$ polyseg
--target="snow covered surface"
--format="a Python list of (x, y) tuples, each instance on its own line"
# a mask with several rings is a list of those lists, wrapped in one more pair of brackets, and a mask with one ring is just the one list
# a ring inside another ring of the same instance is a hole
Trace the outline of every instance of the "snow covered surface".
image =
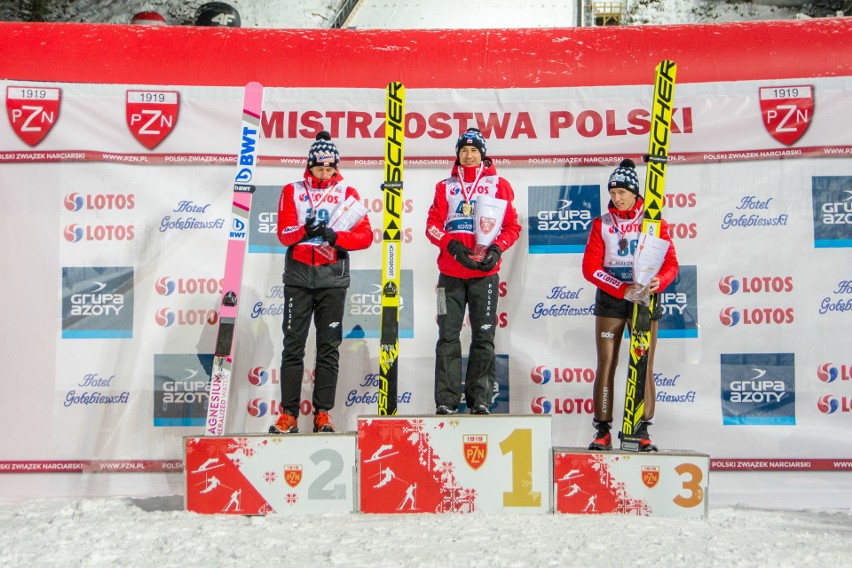
[(0, 564), (7, 566), (80, 566), (93, 567), (136, 566), (276, 566), (297, 567), (329, 566), (484, 567), (651, 567), (843, 566), (852, 560), (852, 511), (817, 511), (783, 512), (734, 508), (713, 509), (707, 520), (692, 520), (615, 516), (517, 515), (325, 515), (294, 517), (202, 516), (184, 512), (179, 498), (142, 499), (38, 500), (19, 505), (0, 505)]
[[(208, 517), (185, 512), (180, 495), (145, 499), (48, 499), (0, 505), (0, 566), (219, 566), (230, 565), (335, 566), (441, 566), (445, 564), (494, 567), (559, 566), (811, 566), (848, 564), (852, 557), (852, 513), (849, 509), (782, 511), (712, 506), (707, 520), (692, 520), (614, 516), (516, 515), (327, 515), (298, 517)], [(795, 18), (797, 9), (707, 0), (667, 0), (659, 2), (630, 1), (630, 22), (661, 24)], [(187, 24), (201, 2), (96, 0), (85, 3), (68, 0), (54, 0), (48, 21), (127, 23), (135, 12), (156, 9), (172, 24)], [(340, 0), (232, 0), (242, 15), (244, 27), (291, 28), (326, 28), (339, 8)], [(437, 10), (428, 1), (368, 0), (353, 23), (359, 27), (452, 27), (452, 10)], [(487, 10), (504, 14), (503, 27), (526, 21), (513, 17), (527, 1), (490, 0)], [(367, 22), (369, 8), (394, 10), (394, 19)], [(0, 14), (8, 16), (9, 3)], [(560, 25), (552, 20), (540, 24)]]

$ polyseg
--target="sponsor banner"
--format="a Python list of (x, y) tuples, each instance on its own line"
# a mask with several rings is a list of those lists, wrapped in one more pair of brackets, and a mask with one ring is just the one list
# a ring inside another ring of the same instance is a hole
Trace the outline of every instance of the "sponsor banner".
[(715, 458), (710, 460), (710, 469), (714, 471), (848, 471), (852, 470), (852, 459), (798, 458), (782, 458), (760, 459), (752, 458), (748, 459), (742, 458)]
[(157, 427), (203, 426), (205, 422), (213, 361), (213, 354), (155, 354), (154, 359), (153, 394), (154, 399), (153, 412), (153, 425)]
[(150, 473), (154, 472), (173, 473), (181, 472), (184, 468), (182, 460), (57, 460), (53, 461), (42, 460), (40, 461), (0, 461), (0, 473)]
[[(351, 270), (344, 324), (343, 338), (379, 338), (381, 334), (381, 271), (377, 270)], [(414, 278), (412, 270), (402, 269), (400, 273), (399, 324), (399, 338), (414, 338), (414, 309), (413, 282)]]
[(700, 326), (698, 319), (698, 271), (696, 266), (680, 263), (678, 274), (673, 283), (658, 295), (658, 303), (663, 311), (663, 316), (659, 323), (658, 338), (697, 338)]
[[(0, 156), (3, 161), (38, 160), (103, 160), (145, 164), (196, 164), (232, 160), (227, 129), (235, 124), (232, 101), (240, 98), (241, 88), (180, 87), (167, 91), (155, 86), (127, 89), (120, 85), (33, 83), (26, 86), (4, 80), (9, 126), (18, 135)], [(492, 152), (498, 166), (535, 167), (616, 166), (625, 156), (639, 161), (651, 126), (646, 91), (643, 85), (539, 89), (519, 88), (499, 92), (490, 90), (450, 91), (439, 89), (419, 89), (406, 106), (407, 157), (413, 167), (446, 166), (447, 152), (460, 132), (475, 126), (500, 150)], [(781, 85), (749, 80), (734, 84), (690, 83), (680, 84), (673, 114), (670, 164), (729, 161), (849, 156), (852, 149), (841, 127), (821, 117), (841, 116), (850, 109), (842, 94), (848, 87), (848, 77), (809, 80), (810, 85)], [(320, 130), (327, 130), (340, 147), (346, 147), (344, 166), (375, 167), (381, 159), (384, 124), (383, 89), (266, 88), (261, 123), (263, 144), (261, 165), (304, 166), (305, 149)], [(120, 129), (125, 133), (108, 144), (95, 133)], [(34, 104), (17, 97), (43, 91), (46, 97)], [(809, 92), (809, 97), (779, 98), (782, 93)], [(563, 148), (583, 148), (567, 154)], [(60, 92), (63, 111), (58, 114)]]
[(815, 248), (823, 248), (852, 247), (852, 176), (813, 176), (812, 181), (814, 241)]
[(605, 209), (608, 196), (599, 186), (530, 186), (528, 200), (529, 254), (583, 253), (593, 219), (599, 216)]
[(62, 267), (62, 339), (133, 338), (134, 284), (134, 270), (133, 266), (113, 267)]
[(796, 423), (795, 353), (762, 353), (724, 354), (720, 355), (721, 369), (721, 388), (723, 421), (723, 425), (765, 425), (790, 426)]

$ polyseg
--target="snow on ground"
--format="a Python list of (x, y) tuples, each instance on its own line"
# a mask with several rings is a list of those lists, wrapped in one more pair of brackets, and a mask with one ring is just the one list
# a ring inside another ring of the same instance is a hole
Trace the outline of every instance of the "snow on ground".
[(197, 566), (280, 566), (290, 568), (322, 566), (368, 567), (397, 566), (432, 568), (446, 565), (484, 568), (557, 566), (564, 567), (663, 567), (842, 566), (852, 561), (852, 511), (773, 511), (733, 508), (713, 509), (707, 520), (692, 520), (619, 516), (515, 515), (394, 515), (342, 514), (293, 517), (202, 516), (184, 512), (179, 498), (140, 499), (37, 500), (18, 505), (0, 505), (0, 566), (83, 566), (92, 568), (122, 566), (192, 567)]
[[(83, 566), (87, 567), (140, 566), (310, 566), (393, 566), (430, 567), (449, 564), (474, 567), (583, 566), (725, 567), (842, 565), (852, 562), (852, 510), (773, 511), (731, 507), (711, 507), (708, 520), (692, 520), (615, 516), (519, 515), (338, 515), (245, 517), (237, 516), (208, 517), (185, 512), (181, 496), (141, 499), (50, 499), (0, 505), (0, 566)], [(663, 24), (795, 18), (795, 9), (705, 0), (630, 0), (630, 22)], [(97, 0), (86, 3), (55, 0), (48, 20), (124, 23), (136, 12), (151, 9), (159, 11), (173, 24), (187, 24), (201, 2)], [(303, 11), (292, 10), (294, 0), (234, 0), (246, 27), (291, 28), (326, 28), (339, 7), (339, 0), (300, 1)], [(491, 0), (489, 9), (504, 10), (510, 19), (512, 7), (525, 5), (524, 1)], [(405, 4), (386, 0), (400, 10)]]

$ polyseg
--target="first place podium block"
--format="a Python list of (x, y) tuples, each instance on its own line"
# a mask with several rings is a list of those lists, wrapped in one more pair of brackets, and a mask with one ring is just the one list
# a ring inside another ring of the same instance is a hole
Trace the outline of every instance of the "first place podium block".
[(247, 515), (355, 512), (356, 434), (352, 433), (318, 434), (250, 435), (227, 437), (186, 437), (185, 445), (186, 510), (206, 514), (230, 514)]
[(708, 509), (707, 494), (708, 487), (709, 455), (685, 451), (662, 451), (658, 453), (643, 453), (616, 451), (590, 451), (573, 448), (553, 448), (555, 513), (592, 514), (610, 513), (655, 516), (706, 518)]
[(365, 513), (466, 513), (475, 512), (548, 513), (550, 509), (551, 469), (550, 464), (551, 430), (550, 416), (513, 416), (426, 415), (401, 417), (386, 416), (358, 417), (360, 510)]

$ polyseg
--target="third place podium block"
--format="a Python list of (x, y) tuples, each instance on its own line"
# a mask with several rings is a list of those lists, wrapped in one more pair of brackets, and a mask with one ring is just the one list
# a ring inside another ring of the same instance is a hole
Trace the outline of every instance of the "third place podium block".
[(502, 415), (480, 416), (459, 415), (439, 416), (430, 415), (400, 417), (388, 416), (358, 417), (360, 511), (366, 513), (428, 513), (511, 512), (546, 513), (550, 511), (551, 472), (551, 416), (518, 416)]
[(646, 453), (615, 451), (598, 452), (569, 448), (553, 448), (553, 469), (555, 513), (593, 514), (610, 513), (655, 516), (703, 518), (707, 516), (708, 505), (707, 500), (709, 461), (709, 455), (685, 451), (666, 451)]

